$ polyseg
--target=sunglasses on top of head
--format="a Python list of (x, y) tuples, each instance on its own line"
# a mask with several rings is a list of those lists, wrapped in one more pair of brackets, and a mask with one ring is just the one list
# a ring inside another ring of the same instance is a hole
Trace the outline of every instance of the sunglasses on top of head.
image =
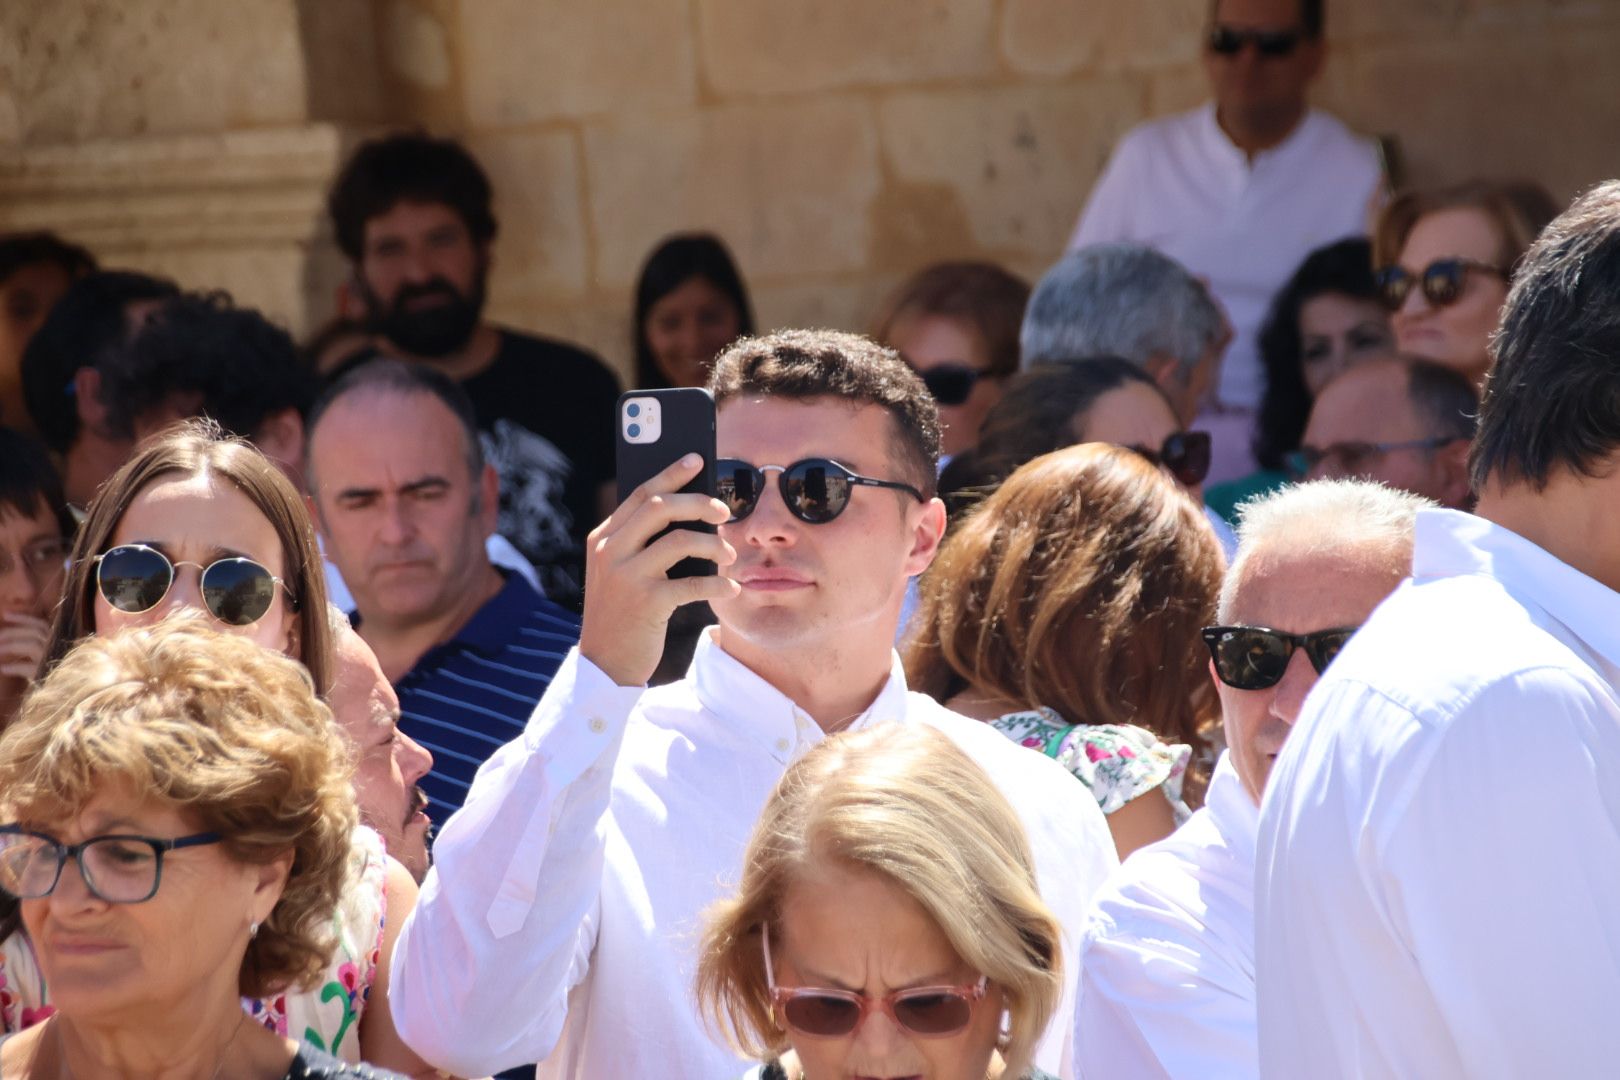
[(1305, 634), (1293, 634), (1263, 627), (1245, 626), (1213, 626), (1202, 629), (1202, 636), (1210, 651), (1217, 677), (1227, 685), (1239, 690), (1259, 690), (1269, 688), (1280, 682), (1296, 649), (1304, 649), (1313, 668), (1318, 675), (1323, 674), (1355, 632), (1357, 627), (1331, 628)]
[(1127, 447), (1155, 465), (1162, 465), (1184, 486), (1193, 487), (1203, 482), (1208, 473), (1211, 463), (1212, 436), (1208, 433), (1200, 431), (1183, 431), (1170, 434), (1157, 451), (1137, 444)]
[(913, 1035), (928, 1038), (956, 1035), (971, 1023), (975, 1005), (985, 997), (989, 980), (983, 975), (972, 985), (919, 987), (896, 991), (878, 999), (844, 990), (821, 988), (781, 988), (775, 984), (768, 925), (762, 932), (767, 983), (774, 1013), (786, 1026), (803, 1035), (822, 1038), (853, 1037), (871, 1014), (878, 1011), (888, 1016), (893, 1023)]
[(1429, 304), (1434, 307), (1444, 307), (1456, 302), (1461, 297), (1468, 275), (1473, 272), (1486, 273), (1509, 281), (1510, 275), (1500, 267), (1481, 261), (1458, 257), (1435, 260), (1416, 275), (1397, 265), (1386, 266), (1377, 271), (1375, 277), (1381, 300), (1389, 311), (1399, 311), (1414, 286), (1418, 286)]
[(1300, 30), (1246, 30), (1223, 26), (1215, 26), (1208, 33), (1207, 46), (1212, 53), (1225, 57), (1232, 57), (1241, 53), (1246, 46), (1253, 45), (1260, 56), (1266, 58), (1283, 58), (1292, 54), (1304, 36)]
[(113, 609), (134, 615), (156, 608), (168, 594), (180, 566), (197, 566), (200, 571), (200, 591), (206, 609), (220, 622), (234, 626), (249, 626), (267, 613), (274, 599), (277, 586), (287, 590), (290, 607), (297, 609), (296, 599), (283, 580), (255, 561), (242, 557), (221, 558), (205, 566), (194, 562), (176, 562), (154, 548), (139, 543), (118, 546), (94, 558), (98, 591)]
[(862, 476), (831, 459), (807, 458), (786, 466), (775, 465), (755, 466), (736, 459), (720, 459), (716, 464), (716, 495), (730, 509), (733, 523), (751, 515), (765, 490), (765, 472), (777, 471), (779, 492), (789, 511), (800, 520), (810, 524), (822, 524), (834, 520), (847, 508), (852, 489), (858, 485), (904, 491), (922, 503), (928, 501), (922, 492), (910, 484)]

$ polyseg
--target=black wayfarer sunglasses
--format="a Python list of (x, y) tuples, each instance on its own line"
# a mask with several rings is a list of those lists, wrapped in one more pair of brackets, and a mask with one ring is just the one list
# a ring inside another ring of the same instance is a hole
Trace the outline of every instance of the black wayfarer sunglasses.
[(1314, 670), (1320, 675), (1338, 655), (1357, 628), (1345, 627), (1326, 629), (1305, 634), (1293, 634), (1263, 627), (1245, 626), (1213, 626), (1202, 629), (1202, 636), (1210, 651), (1217, 677), (1227, 685), (1240, 690), (1260, 690), (1274, 686), (1281, 680), (1296, 649), (1303, 648)]

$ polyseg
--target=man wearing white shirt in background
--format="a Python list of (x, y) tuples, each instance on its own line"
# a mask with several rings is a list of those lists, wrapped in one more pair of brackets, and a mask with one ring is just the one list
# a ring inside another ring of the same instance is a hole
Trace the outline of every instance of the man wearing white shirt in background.
[(1228, 748), (1219, 759), (1202, 809), (1174, 834), (1133, 854), (1103, 887), (1084, 930), (1077, 1044), (1081, 1074), (1088, 1078), (1238, 1080), (1259, 1075), (1254, 956), (1254, 843), (1260, 800), (1272, 765), (1311, 687), (1353, 628), (1360, 626), (1410, 571), (1415, 517), (1430, 501), (1367, 481), (1327, 480), (1282, 489), (1244, 505), (1237, 553), (1223, 584), (1216, 627), (1206, 631)]
[(1255, 338), (1271, 299), (1310, 251), (1345, 236), (1366, 234), (1370, 212), (1381, 195), (1384, 177), (1376, 147), (1328, 114), (1308, 107), (1307, 91), (1325, 62), (1324, 0), (1213, 0), (1203, 55), (1214, 99), (1192, 111), (1140, 125), (1122, 139), (1090, 194), (1069, 243), (1071, 250), (1100, 243), (1135, 242), (1161, 249), (1208, 282), (1230, 318), (1234, 332), (1217, 389), (1218, 404), (1200, 424), (1216, 434), (1214, 483), (1249, 472), (1251, 426), (1265, 384)]
[(1620, 773), (1620, 183), (1609, 182), (1586, 194), (1545, 230), (1521, 263), (1504, 312), (1471, 457), (1478, 516), (1435, 509), (1418, 518), (1412, 579), (1376, 612), (1316, 687), (1272, 776), (1261, 814), (1257, 848), (1257, 965), (1262, 1073), (1269, 1077), (1363, 1076), (1504, 1078), (1614, 1075), (1620, 1049)]
[[(893, 353), (851, 334), (791, 331), (736, 343), (719, 358), (710, 384), (718, 399), (718, 469), (731, 504), (676, 491), (700, 470), (692, 456), (644, 485), (590, 536), (583, 636), (547, 690), (524, 736), (496, 752), (435, 844), (436, 864), (397, 946), (394, 1015), (405, 1040), (439, 1068), (470, 1076), (537, 1059), (544, 1077), (729, 1077), (748, 1067), (695, 1012), (692, 978), (702, 912), (737, 879), (749, 829), (788, 764), (830, 732), (888, 720), (935, 725), (968, 750), (1014, 804), (1029, 834), (1042, 892), (1065, 926), (1063, 1017), (1073, 1017), (1077, 934), (1086, 905), (1115, 862), (1107, 823), (1062, 767), (907, 689), (892, 644), (907, 578), (930, 564), (944, 530), (944, 507), (932, 494), (940, 433), (935, 406), (919, 378)], [(677, 604), (709, 600), (720, 624), (702, 639), (686, 679), (654, 690), (644, 686), (663, 649), (665, 625)], [(1049, 1029), (1036, 1059), (1041, 1067), (1072, 1077), (1072, 1024)], [(715, 560), (725, 576), (666, 580), (665, 570), (687, 555)], [(698, 519), (720, 526), (718, 536), (680, 529), (648, 545), (672, 521)], [(873, 1016), (856, 1037), (883, 1037), (887, 1019)], [(831, 462), (880, 485), (844, 483)]]

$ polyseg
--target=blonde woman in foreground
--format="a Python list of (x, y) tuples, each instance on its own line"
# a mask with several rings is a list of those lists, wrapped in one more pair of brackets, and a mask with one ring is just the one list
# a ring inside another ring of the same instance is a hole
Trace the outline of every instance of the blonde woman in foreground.
[(744, 1054), (763, 1060), (745, 1080), (817, 1080), (847, 1076), (944, 1080), (1052, 1080), (1028, 1064), (1060, 997), (1060, 930), (1036, 889), (1030, 848), (1011, 806), (973, 762), (945, 736), (924, 725), (883, 725), (826, 739), (787, 770), (749, 840), (738, 894), (710, 910), (697, 978), (698, 998), (708, 1020)]

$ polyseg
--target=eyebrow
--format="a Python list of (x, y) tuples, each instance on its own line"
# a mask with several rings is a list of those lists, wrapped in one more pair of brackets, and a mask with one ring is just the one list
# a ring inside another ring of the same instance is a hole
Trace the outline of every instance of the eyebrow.
[[(256, 557), (249, 553), (218, 545), (207, 548), (207, 555), (203, 562), (204, 566), (223, 559), (241, 558), (257, 562)], [(185, 562), (190, 560), (176, 560), (171, 546), (161, 541), (153, 540), (137, 540), (129, 542), (157, 550), (173, 561)]]
[[(451, 482), (446, 476), (430, 475), (406, 482), (393, 490), (399, 494), (414, 494), (428, 489), (451, 488)], [(337, 499), (372, 497), (385, 493), (385, 489), (378, 487), (347, 487), (339, 490), (336, 494)]]
[[(794, 966), (799, 970), (801, 974), (823, 986), (858, 994), (865, 992), (862, 988), (855, 987), (823, 972), (816, 971), (808, 967), (795, 962)], [(889, 992), (893, 993), (924, 987), (947, 985), (956, 985), (949, 974), (942, 972), (911, 979), (903, 985), (890, 987)]]

